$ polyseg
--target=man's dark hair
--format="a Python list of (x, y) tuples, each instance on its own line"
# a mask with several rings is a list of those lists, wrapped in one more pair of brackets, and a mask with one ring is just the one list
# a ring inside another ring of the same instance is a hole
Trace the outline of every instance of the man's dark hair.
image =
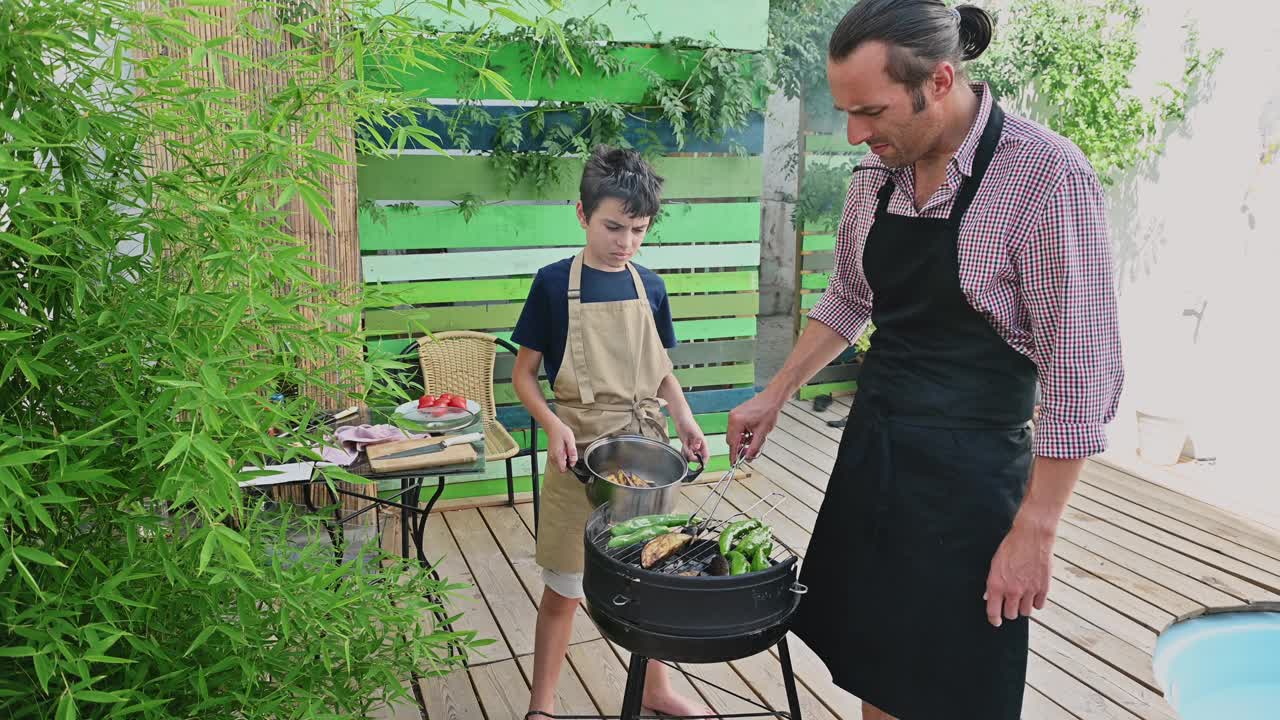
[(661, 191), (664, 179), (656, 174), (651, 165), (635, 150), (598, 145), (587, 160), (580, 182), (580, 198), (585, 216), (589, 219), (604, 198), (613, 197), (621, 201), (626, 212), (633, 217), (656, 218), (659, 211)]
[(964, 4), (951, 9), (939, 0), (860, 0), (843, 18), (830, 37), (828, 55), (835, 62), (843, 61), (861, 45), (870, 41), (885, 42), (889, 47), (887, 73), (891, 79), (906, 86), (912, 93), (914, 111), (919, 112), (925, 108), (925, 97), (921, 88), (939, 62), (948, 61), (958, 68), (960, 77), (964, 77), (962, 62), (977, 58), (989, 46), (993, 33), (993, 20), (982, 8)]

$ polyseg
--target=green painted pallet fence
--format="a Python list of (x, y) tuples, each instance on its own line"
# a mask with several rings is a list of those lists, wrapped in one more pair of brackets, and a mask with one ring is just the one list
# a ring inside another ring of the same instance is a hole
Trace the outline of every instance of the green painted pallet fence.
[[(817, 304), (826, 288), (833, 270), (835, 240), (834, 229), (829, 227), (801, 228), (799, 253), (800, 279), (797, 289), (797, 332), (808, 325), (807, 313)], [(860, 360), (854, 353), (846, 353), (814, 376), (798, 393), (799, 399), (811, 399), (820, 395), (846, 395), (856, 391)], [(842, 128), (832, 130), (824, 127), (822, 132), (812, 132), (805, 135), (803, 160), (806, 166), (840, 163), (845, 164), (866, 154), (865, 146), (853, 147), (849, 145)], [(813, 118), (807, 118), (807, 125), (812, 126)]]
[[(364, 278), (371, 291), (364, 318), (369, 353), (400, 354), (417, 336), (449, 330), (481, 330), (508, 340), (537, 269), (578, 252), (584, 239), (574, 211), (582, 158), (557, 159), (558, 180), (536, 186), (525, 180), (508, 189), (488, 158), (474, 155), (443, 156), (415, 150), (384, 159), (362, 158), (357, 180), (360, 200), (382, 206), (360, 214), (359, 227)], [(667, 286), (679, 344), (670, 354), (712, 451), (711, 469), (727, 467), (726, 412), (753, 393), (756, 322), (759, 304), (761, 156), (720, 153), (679, 153), (674, 147), (653, 162), (664, 179), (664, 209), (635, 261), (661, 274)], [(647, 21), (627, 20), (620, 2), (609, 8), (596, 0), (566, 0), (568, 16), (602, 10), (596, 19), (608, 22), (615, 38), (607, 51), (648, 68), (667, 80), (686, 80), (702, 51), (671, 52), (641, 45), (657, 36), (715, 37), (720, 44), (754, 51), (765, 47), (769, 0), (654, 0), (640, 4)], [(643, 73), (626, 72), (605, 78), (591, 70), (579, 78), (564, 74), (553, 84), (531, 76), (527, 53), (511, 45), (492, 54), (487, 67), (507, 79), (517, 100), (585, 101), (599, 98), (622, 102), (641, 101), (649, 85)], [(447, 103), (461, 98), (503, 99), (494, 87), (476, 89), (474, 69), (437, 63), (438, 70), (399, 74), (387, 79)], [(495, 367), (495, 394), (502, 416), (523, 446), (528, 447), (527, 425), (510, 382), (513, 358), (503, 351)], [(451, 482), (446, 498), (505, 493), (505, 463), (496, 462), (482, 474)], [(464, 218), (450, 203), (466, 198), (487, 201), (471, 218)], [(512, 463), (520, 488), (527, 489), (528, 458)], [(464, 28), (487, 18), (464, 12), (451, 27)], [(426, 18), (449, 27), (441, 16)]]
[[(684, 37), (717, 44), (723, 47), (746, 50), (764, 50), (767, 42), (767, 24), (758, 20), (768, 14), (768, 0), (702, 0), (696, 3), (685, 0), (643, 0), (634, 3), (617, 1), (609, 3), (598, 0), (562, 0), (560, 10), (547, 14), (550, 18), (562, 23), (571, 18), (589, 17), (610, 28), (612, 42), (641, 44), (650, 43), (663, 38)], [(445, 31), (468, 31), (487, 23), (498, 32), (506, 33), (518, 27), (515, 21), (477, 6), (454, 2), (452, 12), (424, 2), (409, 3), (404, 0), (385, 0), (379, 7), (381, 11), (419, 18)], [(542, 4), (512, 3), (509, 8), (529, 21), (535, 19), (530, 14)]]

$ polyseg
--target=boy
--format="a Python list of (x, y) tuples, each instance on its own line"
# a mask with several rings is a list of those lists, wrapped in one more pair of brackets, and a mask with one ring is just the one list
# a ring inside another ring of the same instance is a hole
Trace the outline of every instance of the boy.
[[(512, 381), (520, 400), (548, 435), (548, 456), (537, 541), (537, 563), (542, 567), (545, 586), (537, 620), (532, 691), (527, 719), (554, 712), (555, 691), (570, 637), (575, 611), (582, 597), (583, 533), (592, 508), (582, 483), (570, 471), (581, 450), (601, 436), (635, 432), (667, 442), (668, 432), (661, 408), (665, 403), (675, 421), (685, 455), (690, 459), (707, 456), (705, 440), (687, 403), (666, 352), (676, 341), (664, 284), (655, 273), (630, 263), (659, 209), (662, 179), (635, 151), (599, 147), (588, 160), (581, 179), (577, 216), (586, 236), (586, 246), (576, 257), (548, 265), (538, 272), (512, 338), (519, 348)], [(643, 705), (660, 713), (683, 716), (710, 715), (711, 709), (673, 692), (665, 666), (652, 661), (647, 668)], [(537, 383), (542, 363), (554, 391), (556, 410), (552, 412)]]

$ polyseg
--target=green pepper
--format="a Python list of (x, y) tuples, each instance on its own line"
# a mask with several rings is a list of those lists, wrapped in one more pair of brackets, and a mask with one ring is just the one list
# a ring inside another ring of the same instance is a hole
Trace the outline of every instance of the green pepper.
[(752, 572), (758, 572), (769, 568), (769, 558), (766, 547), (762, 545), (755, 551), (750, 568)]
[(759, 525), (759, 521), (754, 519), (747, 519), (732, 523), (723, 530), (719, 538), (719, 547), (722, 555), (727, 555), (734, 544), (734, 541), (745, 532)]
[(731, 576), (745, 574), (748, 570), (748, 562), (744, 555), (736, 551), (731, 551), (725, 556), (729, 563)]
[(668, 527), (682, 526), (691, 524), (691, 518), (689, 514), (662, 514), (637, 517), (615, 525), (610, 528), (611, 534), (615, 537), (632, 534), (642, 529), (659, 526)]
[(750, 557), (754, 555), (755, 551), (765, 543), (771, 541), (772, 536), (771, 529), (767, 526), (762, 526), (752, 530), (744, 536), (734, 549), (739, 550), (745, 557)]
[(649, 540), (668, 533), (671, 529), (667, 526), (663, 525), (657, 525), (646, 527), (629, 534), (612, 537), (608, 543), (608, 548), (616, 548), (628, 546), (641, 542)]

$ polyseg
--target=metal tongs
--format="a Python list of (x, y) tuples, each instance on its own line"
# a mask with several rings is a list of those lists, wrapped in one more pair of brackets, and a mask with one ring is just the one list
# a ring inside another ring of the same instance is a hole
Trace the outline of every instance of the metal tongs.
[[(701, 522), (687, 526), (684, 531), (695, 540), (699, 538), (713, 520), (721, 502), (724, 498), (726, 484), (736, 476), (737, 471), (746, 458), (750, 442), (744, 442), (740, 446), (739, 457), (713, 487), (708, 495), (691, 515), (691, 519), (700, 518)], [(702, 511), (707, 503), (714, 496), (717, 502), (712, 507), (711, 512), (704, 517)]]

